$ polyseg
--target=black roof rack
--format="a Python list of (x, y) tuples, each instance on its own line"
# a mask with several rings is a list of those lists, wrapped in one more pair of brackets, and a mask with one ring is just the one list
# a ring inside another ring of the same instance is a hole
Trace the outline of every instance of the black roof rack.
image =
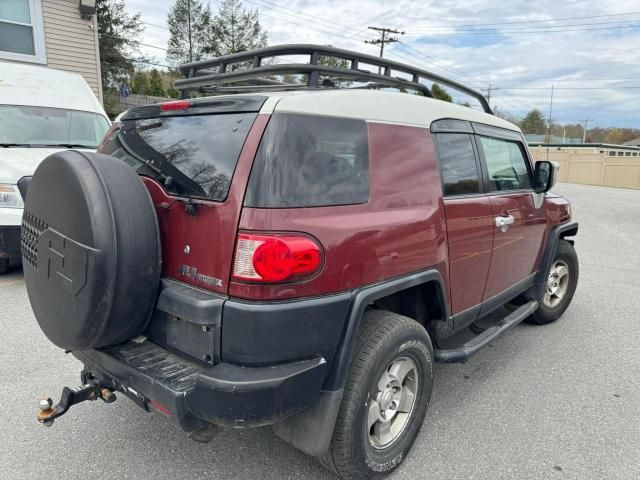
[[(415, 90), (429, 97), (433, 96), (429, 87), (421, 82), (424, 80), (454, 89), (476, 99), (486, 113), (493, 113), (488, 103), (482, 94), (462, 84), (434, 73), (398, 62), (352, 51), (326, 46), (307, 44), (286, 44), (248, 51), (181, 65), (180, 70), (186, 78), (175, 81), (175, 86), (186, 97), (192, 90), (213, 94), (253, 92), (257, 91), (332, 88), (336, 88), (332, 82), (320, 82), (321, 75), (341, 80), (370, 82), (370, 87), (394, 87)], [(300, 74), (307, 75), (307, 85), (287, 83), (273, 79), (273, 75)], [(269, 63), (269, 59), (290, 55), (309, 55), (309, 63)], [(349, 68), (325, 65), (319, 62), (322, 56), (349, 61)], [(379, 73), (360, 69), (361, 64), (378, 67)], [(399, 73), (410, 76), (411, 80), (395, 77)]]

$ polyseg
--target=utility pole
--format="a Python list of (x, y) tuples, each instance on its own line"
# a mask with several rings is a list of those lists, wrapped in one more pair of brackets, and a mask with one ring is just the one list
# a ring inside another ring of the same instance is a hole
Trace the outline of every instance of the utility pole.
[[(372, 40), (365, 40), (366, 44), (380, 45), (380, 58), (383, 58), (384, 48), (387, 43), (394, 43), (400, 40), (396, 37), (387, 37), (387, 34), (396, 34), (403, 35), (406, 33), (403, 31), (399, 31), (396, 29), (387, 28), (383, 27), (373, 27), (369, 26), (368, 29), (376, 31), (380, 33), (380, 38)], [(381, 73), (380, 66), (378, 72)]]
[(486, 92), (485, 98), (486, 98), (488, 104), (490, 105), (490, 104), (492, 93), (500, 89), (499, 87), (493, 87), (490, 83), (487, 88), (482, 88), (481, 90), (482, 92)]
[(593, 121), (592, 119), (584, 119), (583, 122), (584, 122), (583, 133), (583, 139), (582, 143), (584, 144), (586, 143), (586, 139), (587, 129), (588, 122)]

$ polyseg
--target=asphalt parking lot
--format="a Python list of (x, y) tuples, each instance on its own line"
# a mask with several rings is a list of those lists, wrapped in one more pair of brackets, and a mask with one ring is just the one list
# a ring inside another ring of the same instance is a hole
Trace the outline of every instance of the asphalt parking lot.
[[(546, 326), (519, 325), (462, 365), (437, 365), (433, 399), (425, 423), (409, 456), (391, 479), (640, 479), (640, 351), (640, 191), (562, 184), (554, 190), (572, 199), (574, 216), (581, 224), (576, 244), (581, 266), (579, 286), (571, 307), (557, 323)], [(111, 478), (156, 479), (334, 479), (313, 460), (283, 443), (268, 428), (222, 432), (212, 443), (204, 445), (193, 442), (158, 415), (146, 413), (125, 398), (110, 405), (92, 401), (76, 406), (49, 429), (34, 421), (38, 399), (45, 394), (57, 399), (63, 386), (78, 386), (81, 364), (49, 343), (39, 329), (31, 311), (20, 271), (0, 276), (0, 478), (41, 479), (76, 479), (107, 475)]]

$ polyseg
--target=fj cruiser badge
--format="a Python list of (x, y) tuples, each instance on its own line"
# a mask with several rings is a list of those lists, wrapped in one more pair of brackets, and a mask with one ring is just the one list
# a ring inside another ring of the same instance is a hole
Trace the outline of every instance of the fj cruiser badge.
[(181, 265), (179, 269), (178, 274), (190, 279), (194, 280), (199, 283), (209, 286), (216, 287), (222, 287), (223, 285), (222, 280), (214, 277), (212, 277), (198, 273), (196, 268), (191, 266), (185, 265)]

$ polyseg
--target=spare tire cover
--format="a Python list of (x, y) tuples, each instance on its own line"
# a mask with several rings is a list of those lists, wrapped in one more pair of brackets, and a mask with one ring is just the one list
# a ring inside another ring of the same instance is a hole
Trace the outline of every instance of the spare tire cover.
[(160, 279), (161, 257), (157, 217), (149, 194), (138, 175), (122, 161), (107, 155), (74, 151), (65, 151), (50, 155), (39, 165), (31, 181), (26, 201), (22, 225), (22, 250), (24, 275), (30, 302), (39, 325), (48, 338), (59, 347), (70, 350), (96, 348), (119, 343), (139, 333), (146, 327), (155, 303)]

